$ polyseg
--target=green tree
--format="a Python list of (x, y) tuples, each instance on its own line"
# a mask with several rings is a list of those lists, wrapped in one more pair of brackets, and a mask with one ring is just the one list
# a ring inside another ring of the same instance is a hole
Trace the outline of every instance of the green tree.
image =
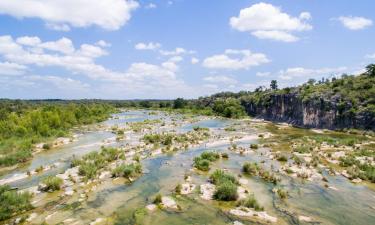
[(278, 88), (277, 80), (271, 80), (270, 86), (271, 90), (277, 90)]
[(183, 108), (187, 105), (187, 101), (182, 98), (178, 98), (174, 100), (173, 104), (173, 108), (178, 109)]

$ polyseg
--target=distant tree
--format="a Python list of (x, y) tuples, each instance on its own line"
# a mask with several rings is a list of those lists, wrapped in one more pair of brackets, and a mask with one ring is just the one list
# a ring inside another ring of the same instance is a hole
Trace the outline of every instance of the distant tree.
[(314, 85), (316, 82), (316, 80), (314, 79), (309, 79), (307, 83), (310, 85)]
[(278, 89), (278, 85), (276, 80), (271, 80), (270, 86), (271, 90), (277, 90)]
[(178, 98), (174, 100), (173, 107), (176, 109), (183, 108), (187, 105), (187, 101), (182, 98)]
[(375, 64), (370, 64), (366, 66), (366, 74), (371, 77), (375, 77)]
[(139, 103), (141, 107), (148, 108), (152, 107), (152, 105), (150, 101), (142, 101)]

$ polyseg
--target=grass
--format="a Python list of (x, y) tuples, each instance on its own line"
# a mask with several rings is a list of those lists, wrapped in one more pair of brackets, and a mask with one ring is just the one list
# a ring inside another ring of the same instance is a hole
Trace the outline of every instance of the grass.
[(220, 155), (219, 154), (215, 152), (210, 152), (206, 151), (202, 153), (201, 154), (201, 155), (197, 157), (194, 158), (194, 167), (202, 171), (209, 171), (211, 162), (213, 162), (219, 159), (220, 157)]
[(11, 218), (11, 217), (23, 212), (29, 210), (33, 208), (30, 202), (32, 196), (27, 192), (19, 193), (15, 190), (13, 190), (8, 186), (0, 186), (0, 221), (2, 221)]
[(243, 206), (248, 208), (252, 208), (256, 211), (264, 211), (264, 207), (261, 206), (256, 199), (253, 193), (252, 195), (251, 195), (247, 198), (239, 201), (237, 205), (239, 206)]
[(257, 175), (258, 172), (260, 168), (257, 163), (252, 163), (246, 162), (242, 167), (242, 172), (248, 175)]
[(112, 176), (115, 177), (119, 177), (130, 178), (135, 177), (142, 173), (142, 168), (141, 164), (137, 163), (138, 164), (121, 165), (112, 170)]
[(224, 201), (233, 201), (237, 199), (238, 197), (237, 190), (238, 182), (236, 178), (232, 175), (224, 172), (225, 171), (220, 170), (216, 170), (215, 172), (211, 174), (210, 179), (212, 183), (216, 185), (216, 189), (214, 194), (214, 198), (217, 200)]
[(153, 202), (154, 204), (158, 204), (157, 205), (162, 203), (162, 195), (161, 194), (157, 194), (154, 199)]
[(43, 191), (47, 191), (52, 192), (58, 190), (60, 190), (63, 183), (63, 180), (61, 178), (53, 176), (49, 176), (44, 179), (43, 179), (42, 183), (46, 186), (43, 189)]

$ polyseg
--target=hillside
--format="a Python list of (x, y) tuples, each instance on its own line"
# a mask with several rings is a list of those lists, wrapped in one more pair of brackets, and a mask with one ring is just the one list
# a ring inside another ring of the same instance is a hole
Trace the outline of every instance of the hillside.
[(209, 97), (201, 98), (195, 103), (198, 105), (215, 109), (216, 102), (230, 102), (237, 101), (244, 109), (248, 115), (273, 121), (286, 122), (298, 126), (316, 128), (341, 129), (348, 128), (366, 129), (375, 130), (375, 65), (373, 64), (366, 67), (367, 71), (362, 74), (357, 76), (343, 74), (341, 78), (323, 79), (317, 82), (311, 79), (305, 84), (295, 87), (289, 87), (281, 89), (277, 89), (277, 87), (270, 88), (260, 87), (253, 92), (226, 93), (219, 93)]

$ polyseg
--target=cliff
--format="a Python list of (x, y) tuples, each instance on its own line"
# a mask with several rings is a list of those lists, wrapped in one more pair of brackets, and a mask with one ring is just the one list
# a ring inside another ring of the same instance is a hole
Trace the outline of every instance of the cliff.
[(332, 98), (332, 99), (317, 98), (305, 100), (298, 94), (273, 94), (260, 101), (246, 100), (241, 102), (245, 109), (248, 115), (272, 121), (283, 122), (289, 123), (297, 126), (309, 128), (317, 128), (336, 129), (353, 128), (360, 129), (375, 130), (375, 117), (372, 112), (364, 110), (352, 110), (352, 106), (350, 102), (342, 102), (341, 100)]

